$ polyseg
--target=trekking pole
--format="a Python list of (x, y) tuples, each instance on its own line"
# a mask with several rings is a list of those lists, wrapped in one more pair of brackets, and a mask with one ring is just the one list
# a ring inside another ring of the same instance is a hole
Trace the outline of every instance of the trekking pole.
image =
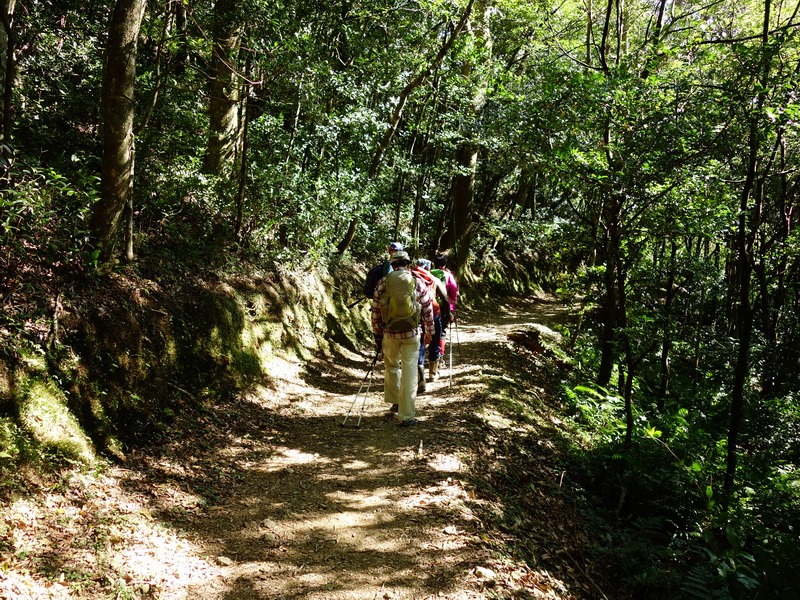
[(359, 428), (362, 419), (366, 401), (368, 395), (375, 366), (380, 355), (380, 351), (377, 351), (375, 356), (367, 373), (362, 381), (346, 415), (342, 421), (341, 426), (344, 426), (348, 419), (365, 385), (367, 386), (362, 399), (361, 407), (356, 427)]
[(456, 336), (454, 340), (450, 340), (450, 387), (453, 387), (453, 345), (454, 343), (458, 344), (458, 361), (459, 359), (463, 365), (464, 359), (461, 355), (461, 337), (458, 332), (458, 319), (454, 319), (453, 324), (456, 328)]
[(453, 386), (453, 346), (452, 341), (449, 345), (449, 387), (452, 388)]
[(348, 309), (353, 307), (362, 302), (365, 298), (360, 298), (358, 299), (347, 306)]
[(464, 358), (461, 354), (461, 337), (458, 332), (458, 321), (456, 321), (456, 342), (458, 345), (458, 361), (459, 359), (463, 365), (464, 362)]

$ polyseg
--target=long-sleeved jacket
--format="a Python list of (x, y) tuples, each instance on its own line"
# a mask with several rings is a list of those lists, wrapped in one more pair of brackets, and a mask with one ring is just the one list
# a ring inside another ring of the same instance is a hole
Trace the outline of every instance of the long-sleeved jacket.
[(450, 306), (451, 312), (455, 312), (458, 293), (458, 286), (454, 277), (450, 271), (446, 269), (443, 270), (445, 277), (445, 286)]
[(431, 273), (441, 280), (445, 288), (450, 310), (451, 313), (455, 312), (457, 297), (458, 299), (458, 286), (452, 273), (446, 269), (432, 269)]

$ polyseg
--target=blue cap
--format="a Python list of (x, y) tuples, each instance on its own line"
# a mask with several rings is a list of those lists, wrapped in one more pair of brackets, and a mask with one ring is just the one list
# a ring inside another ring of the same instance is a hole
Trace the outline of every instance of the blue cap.
[(389, 247), (390, 250), (395, 251), (401, 251), (403, 250), (403, 246), (401, 243), (397, 242), (390, 242)]

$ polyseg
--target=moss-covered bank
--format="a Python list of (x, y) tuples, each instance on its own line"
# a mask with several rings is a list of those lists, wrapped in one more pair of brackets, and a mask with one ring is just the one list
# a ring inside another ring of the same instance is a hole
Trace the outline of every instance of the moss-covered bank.
[(334, 264), (297, 272), (283, 271), (242, 275), (166, 276), (148, 277), (129, 268), (104, 277), (85, 276), (63, 292), (48, 335), (42, 335), (40, 345), (18, 340), (0, 356), (0, 470), (6, 474), (19, 473), (23, 466), (46, 462), (78, 461), (90, 464), (99, 454), (122, 461), (129, 448), (156, 440), (178, 410), (212, 404), (227, 395), (239, 393), (254, 385), (268, 383), (276, 356), (306, 359), (314, 355), (335, 355), (339, 347), (354, 349), (370, 343), (368, 302), (349, 307), (360, 292), (362, 265)]

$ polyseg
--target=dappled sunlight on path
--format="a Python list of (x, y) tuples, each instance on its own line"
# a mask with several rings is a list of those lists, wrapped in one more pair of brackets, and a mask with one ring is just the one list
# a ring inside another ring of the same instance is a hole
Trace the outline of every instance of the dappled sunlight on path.
[[(418, 426), (401, 428), (382, 400), (383, 368), (379, 362), (364, 401), (357, 395), (373, 356), (337, 349), (336, 359), (272, 360), (270, 381), (246, 394), (205, 404), (191, 397), (160, 434), (161, 443), (129, 454), (125, 466), (110, 466), (103, 477), (65, 484), (68, 493), (50, 495), (40, 504), (13, 502), (1, 525), (14, 528), (19, 543), (63, 567), (67, 562), (82, 563), (79, 572), (105, 572), (103, 583), (86, 581), (84, 590), (111, 590), (103, 597), (172, 600), (304, 599), (309, 600), (470, 599), (528, 597), (568, 600), (593, 597), (574, 576), (576, 566), (539, 558), (559, 556), (560, 532), (549, 525), (568, 514), (559, 498), (541, 493), (559, 478), (549, 436), (557, 436), (550, 417), (529, 410), (542, 394), (534, 360), (511, 341), (515, 335), (556, 338), (570, 313), (565, 306), (541, 299), (519, 299), (486, 312), (460, 311), (439, 376), (417, 400)], [(41, 586), (35, 578), (0, 573), (0, 597), (68, 598), (76, 583)], [(504, 472), (510, 468), (533, 480), (525, 515), (515, 515), (517, 498), (502, 494)], [(504, 445), (517, 435), (525, 452), (537, 453), (530, 463), (506, 464)], [(524, 542), (508, 529), (530, 520), (545, 522), (541, 532), (526, 526)], [(520, 416), (504, 412), (506, 404), (524, 407)]]
[[(483, 541), (486, 528), (473, 509), (477, 502), (463, 458), (475, 433), (465, 427), (474, 399), (483, 386), (481, 355), (492, 352), (492, 344), (504, 342), (508, 332), (521, 327), (535, 327), (555, 336), (559, 335), (548, 326), (564, 316), (564, 310), (553, 304), (542, 316), (525, 311), (532, 303), (499, 309), (488, 324), (465, 311), (451, 335), (452, 351), (438, 381), (428, 384), (428, 392), (418, 397), (419, 426), (401, 429), (382, 401), (382, 366), (377, 365), (366, 401), (354, 396), (371, 360), (353, 355), (352, 364), (363, 363), (363, 370), (324, 364), (309, 365), (302, 380), (292, 368), (279, 375), (277, 387), (252, 395), (248, 400), (274, 415), (272, 448), (262, 461), (251, 460), (225, 502), (204, 519), (193, 521), (194, 535), (207, 540), (209, 553), (219, 566), (218, 575), (191, 589), (190, 597), (208, 600), (259, 598), (353, 599), (358, 598), (484, 598), (487, 589), (490, 557)], [(539, 597), (567, 598), (554, 592), (563, 586), (543, 573), (536, 579), (522, 567), (517, 576), (543, 582)], [(342, 427), (349, 408), (353, 412)]]

